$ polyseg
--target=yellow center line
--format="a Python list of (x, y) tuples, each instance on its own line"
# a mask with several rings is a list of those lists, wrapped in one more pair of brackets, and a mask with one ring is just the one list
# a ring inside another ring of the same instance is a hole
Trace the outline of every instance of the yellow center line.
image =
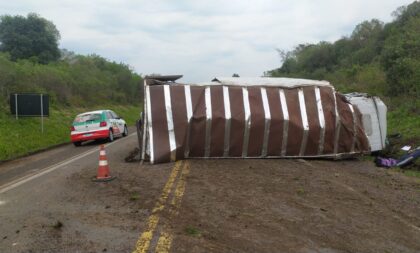
[(190, 169), (189, 163), (187, 162), (186, 162), (178, 183), (174, 193), (175, 195), (171, 203), (174, 208), (175, 212), (176, 211), (179, 209), (183, 195), (184, 195), (186, 182), (186, 177), (189, 173)]
[(163, 210), (165, 206), (164, 206), (167, 199), (171, 191), (174, 182), (176, 178), (181, 167), (182, 161), (178, 161), (173, 168), (168, 180), (165, 185), (161, 194), (148, 220), (147, 228), (141, 235), (139, 239), (136, 244), (136, 248), (132, 253), (145, 253), (149, 248), (151, 239), (153, 238), (153, 233), (156, 228), (159, 221), (159, 212)]
[[(186, 177), (189, 173), (190, 169), (190, 167), (187, 161), (186, 160), (184, 167), (181, 172), (181, 175), (176, 186), (175, 193), (174, 191), (174, 196), (171, 202), (171, 211), (170, 209), (171, 218), (168, 220), (173, 220), (174, 217), (178, 214), (180, 206), (185, 190), (186, 181)], [(170, 249), (173, 237), (170, 233), (163, 231), (161, 234), (159, 239), (157, 245), (155, 252), (162, 253), (168, 253)], [(164, 229), (164, 230), (168, 230), (167, 224), (166, 226), (165, 224)]]
[(161, 232), (160, 236), (158, 240), (157, 246), (155, 252), (158, 253), (165, 253), (169, 252), (170, 247), (172, 242), (172, 235), (166, 232)]

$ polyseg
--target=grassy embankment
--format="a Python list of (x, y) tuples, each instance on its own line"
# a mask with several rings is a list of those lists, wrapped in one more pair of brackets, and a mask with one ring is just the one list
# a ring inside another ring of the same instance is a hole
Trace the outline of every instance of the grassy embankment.
[[(127, 65), (110, 61), (96, 55), (82, 56), (67, 51), (62, 53), (62, 59), (46, 64), (39, 64), (28, 59), (12, 60), (9, 54), (0, 52), (0, 161), (14, 158), (59, 144), (70, 141), (70, 126), (75, 116), (80, 113), (97, 109), (111, 109), (124, 118), (132, 126), (139, 115), (142, 89), (142, 77), (136, 73)], [(28, 92), (48, 94), (50, 98), (50, 118), (45, 118), (44, 134), (41, 133), (41, 118), (21, 118), (17, 120), (10, 114), (8, 102), (9, 95), (15, 93), (26, 93)]]
[(420, 143), (420, 118), (418, 112), (414, 111), (420, 107), (420, 100), (416, 100), (412, 99), (411, 100), (405, 99), (401, 99), (397, 102), (390, 100), (385, 99), (385, 103), (389, 102), (387, 105), (389, 109), (387, 116), (388, 124), (388, 134), (397, 133), (401, 133), (404, 140), (412, 144)]
[(65, 143), (70, 141), (70, 126), (75, 116), (80, 113), (91, 110), (107, 108), (112, 109), (124, 119), (125, 119), (128, 125), (134, 125), (139, 116), (140, 106), (124, 105), (118, 106), (97, 106), (89, 108), (66, 108), (64, 109), (50, 108), (50, 117), (44, 119), (44, 133), (41, 133), (41, 118), (20, 118), (17, 120), (6, 110), (0, 110), (0, 161), (11, 159), (36, 151), (50, 147), (58, 144)]

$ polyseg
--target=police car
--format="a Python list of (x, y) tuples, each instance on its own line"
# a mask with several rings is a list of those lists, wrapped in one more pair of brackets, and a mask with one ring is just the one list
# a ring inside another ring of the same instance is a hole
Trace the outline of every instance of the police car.
[(128, 129), (125, 121), (114, 112), (110, 110), (99, 110), (97, 111), (87, 112), (77, 115), (71, 126), (71, 142), (76, 146), (80, 146), (83, 141), (102, 139), (108, 139), (111, 143), (116, 136), (128, 136)]

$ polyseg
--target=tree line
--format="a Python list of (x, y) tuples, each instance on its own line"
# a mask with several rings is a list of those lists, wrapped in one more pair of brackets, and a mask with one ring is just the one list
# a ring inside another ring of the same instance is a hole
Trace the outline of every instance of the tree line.
[(58, 48), (60, 34), (53, 23), (36, 14), (30, 13), (26, 17), (5, 15), (0, 17), (0, 107), (7, 107), (8, 95), (15, 92), (41, 92), (49, 94), (53, 105), (68, 106), (87, 106), (118, 103), (119, 104), (140, 104), (142, 94), (142, 77), (136, 73), (126, 64), (113, 62), (94, 54), (86, 56), (76, 54), (70, 51)]
[(281, 67), (266, 72), (265, 75), (274, 77), (283, 76), (328, 80), (340, 89), (346, 92), (354, 91), (367, 92), (374, 95), (395, 96), (408, 96), (416, 98), (420, 97), (420, 2), (416, 1), (408, 5), (401, 7), (393, 12), (394, 21), (386, 24), (376, 19), (365, 21), (356, 26), (350, 36), (343, 37), (332, 43), (323, 41), (316, 44), (300, 44), (290, 51), (277, 50), (283, 62)]

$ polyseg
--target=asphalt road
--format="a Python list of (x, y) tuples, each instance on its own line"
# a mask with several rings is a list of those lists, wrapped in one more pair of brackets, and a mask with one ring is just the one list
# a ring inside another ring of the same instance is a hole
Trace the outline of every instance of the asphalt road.
[[(85, 173), (89, 176), (82, 182), (99, 190), (103, 190), (103, 185), (91, 182), (90, 178), (96, 175), (98, 166), (99, 146), (105, 144), (108, 159), (111, 169), (111, 174), (117, 174), (114, 166), (118, 168), (120, 164), (124, 163), (124, 158), (136, 147), (138, 142), (135, 129), (131, 128), (127, 137), (117, 138), (114, 142), (98, 141), (92, 142), (77, 148), (70, 144), (13, 161), (2, 164), (0, 170), (0, 252), (79, 252), (74, 250), (68, 251), (64, 245), (68, 242), (73, 242), (74, 234), (69, 236), (63, 235), (62, 241), (57, 241), (57, 236), (52, 234), (64, 224), (65, 228), (89, 234), (93, 241), (97, 241), (104, 245), (106, 241), (111, 241), (108, 236), (101, 237), (101, 233), (106, 233), (106, 229), (101, 230), (96, 227), (84, 228), (83, 222), (79, 222), (76, 217), (71, 223), (67, 222), (73, 214), (84, 218), (83, 212), (88, 211), (98, 212), (96, 205), (88, 207), (82, 203), (85, 191), (78, 183), (73, 185), (73, 180), (69, 178)], [(125, 241), (128, 234), (122, 230), (120, 234), (115, 229), (107, 232), (114, 238), (113, 242), (117, 244), (116, 248), (121, 248), (120, 241), (115, 239), (119, 236)], [(133, 234), (132, 243), (136, 240), (139, 233), (137, 229)], [(88, 245), (81, 252), (90, 252), (92, 247)], [(81, 249), (77, 244), (71, 248)], [(101, 212), (105, 206), (101, 206)], [(126, 246), (132, 248), (132, 244)], [(65, 184), (70, 181), (71, 185)], [(68, 200), (73, 199), (76, 203)]]
[[(0, 193), (8, 185), (12, 185), (20, 181), (25, 178), (38, 174), (45, 169), (63, 162), (67, 160), (84, 154), (91, 151), (95, 152), (100, 144), (107, 144), (106, 140), (100, 140), (96, 141), (85, 142), (82, 146), (75, 148), (74, 145), (70, 143), (50, 150), (11, 161), (5, 163), (0, 165)], [(129, 127), (129, 134), (135, 133), (135, 127)], [(117, 139), (121, 141), (121, 138)]]

